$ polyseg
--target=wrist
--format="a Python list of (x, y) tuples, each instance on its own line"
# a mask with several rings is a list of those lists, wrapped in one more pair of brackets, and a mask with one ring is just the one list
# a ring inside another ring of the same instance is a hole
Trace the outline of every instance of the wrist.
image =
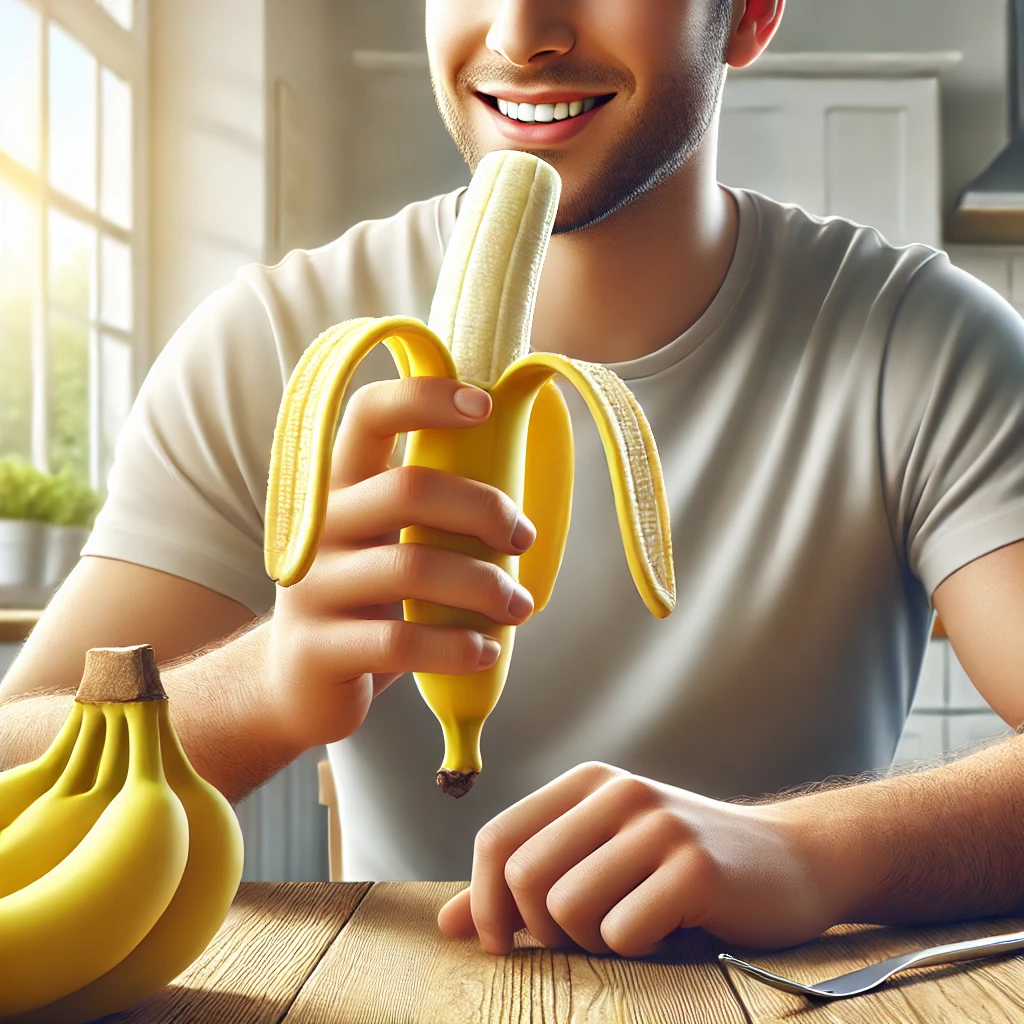
[(869, 910), (882, 902), (890, 866), (889, 857), (892, 841), (889, 835), (890, 820), (885, 792), (874, 784), (854, 785), (786, 800), (777, 805), (789, 835), (807, 865), (811, 883), (818, 893), (831, 924), (870, 920)]

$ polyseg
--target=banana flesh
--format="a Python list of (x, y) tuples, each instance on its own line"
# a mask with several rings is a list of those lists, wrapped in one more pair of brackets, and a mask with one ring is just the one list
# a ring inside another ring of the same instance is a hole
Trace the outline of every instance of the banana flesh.
[[(445, 257), (427, 325), (408, 316), (350, 320), (327, 330), (309, 346), (289, 379), (281, 402), (271, 457), (265, 524), (266, 572), (283, 587), (300, 581), (313, 562), (325, 525), (333, 443), (345, 391), (358, 364), (377, 343), (386, 343), (402, 376), (440, 376), (472, 383), (489, 391), (493, 405), (490, 418), (474, 428), (412, 431), (407, 443), (404, 464), (436, 468), (496, 486), (522, 507), (538, 530), (534, 546), (520, 557), (492, 550), (477, 539), (414, 526), (401, 531), (400, 542), (437, 545), (495, 563), (530, 589), (539, 612), (550, 598), (564, 550), (571, 511), (573, 444), (568, 412), (553, 378), (560, 376), (577, 388), (595, 419), (606, 453), (627, 561), (641, 598), (655, 617), (668, 616), (675, 604), (675, 586), (668, 507), (656, 444), (644, 413), (623, 382), (606, 367), (550, 353), (528, 353), (538, 282), (558, 202), (560, 183), (555, 169), (530, 154), (509, 151), (486, 155), (473, 177)], [(413, 672), (419, 690), (441, 724), (446, 752), (436, 780), (446, 793), (459, 798), (473, 786), (481, 769), (480, 734), (505, 685), (516, 629), (464, 610), (409, 599), (404, 604), (405, 620), (423, 624), (468, 627), (498, 639), (502, 651), (491, 669), (465, 675)]]
[[(55, 778), (0, 831), (0, 1019), (53, 1024), (78, 1024), (127, 1009), (171, 980), (200, 954), (224, 919), (240, 878), (242, 863), (241, 833), (229, 803), (192, 770), (176, 738), (150, 646), (89, 650), (84, 677), (68, 722), (44, 756), (24, 769), (63, 766)], [(0, 793), (13, 772), (26, 779), (32, 771), (0, 772)]]

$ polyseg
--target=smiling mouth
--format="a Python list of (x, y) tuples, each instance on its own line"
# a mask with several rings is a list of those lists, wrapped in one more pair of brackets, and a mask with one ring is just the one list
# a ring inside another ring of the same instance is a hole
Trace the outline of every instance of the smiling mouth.
[(615, 93), (589, 97), (569, 102), (549, 103), (539, 103), (513, 102), (503, 98), (482, 93), (476, 93), (482, 100), (510, 120), (520, 123), (544, 123), (567, 120), (577, 117), (605, 104), (615, 97)]

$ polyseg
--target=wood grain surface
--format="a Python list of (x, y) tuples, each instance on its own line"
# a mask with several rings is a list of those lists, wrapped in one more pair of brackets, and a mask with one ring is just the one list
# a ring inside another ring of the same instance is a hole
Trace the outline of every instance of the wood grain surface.
[(507, 958), (486, 955), (476, 939), (456, 941), (443, 939), (436, 926), (437, 910), (466, 883), (376, 883), (319, 964), (285, 1018), (286, 1024), (462, 1024), (518, 1022), (534, 1024), (614, 1024), (683, 1024), (744, 1024), (746, 1017), (715, 960), (711, 941), (703, 932), (684, 936), (667, 954), (640, 962), (539, 949), (526, 937)]
[[(254, 883), (243, 885), (224, 925), (202, 957), (163, 991), (126, 1013), (105, 1019), (104, 1024), (413, 1024), (770, 1024), (1016, 1024), (1024, 1020), (1024, 956), (1014, 954), (909, 971), (870, 994), (827, 1004), (776, 991), (722, 966), (716, 958), (725, 945), (700, 930), (680, 933), (660, 956), (637, 961), (542, 949), (522, 932), (512, 955), (492, 958), (474, 940), (444, 940), (436, 926), (437, 910), (466, 883), (404, 883)], [(861, 925), (837, 926), (817, 941), (776, 953), (730, 947), (731, 953), (801, 982), (818, 982), (912, 949), (1024, 929), (1024, 919), (1000, 919), (937, 927), (893, 929)]]
[(161, 1024), (277, 1024), (320, 959), (370, 888), (370, 883), (243, 883), (225, 922), (201, 958), (156, 995), (124, 1013), (104, 1019), (106, 1023)]

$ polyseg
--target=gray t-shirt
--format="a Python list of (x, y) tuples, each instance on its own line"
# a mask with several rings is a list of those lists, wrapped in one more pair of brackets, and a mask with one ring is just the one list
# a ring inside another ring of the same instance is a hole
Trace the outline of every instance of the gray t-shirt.
[[(891, 247), (873, 230), (839, 219), (822, 220), (752, 193), (735, 191), (740, 210), (738, 246), (725, 282), (701, 320), (663, 349), (615, 366), (647, 413), (660, 450), (671, 511), (679, 605), (666, 621), (653, 620), (634, 589), (623, 554), (603, 452), (586, 407), (567, 387), (577, 451), (572, 521), (564, 563), (548, 609), (519, 629), (507, 687), (483, 734), (484, 771), (473, 793), (457, 802), (444, 797), (433, 782), (442, 751), (440, 728), (407, 677), (380, 696), (359, 732), (329, 750), (340, 796), (346, 876), (353, 879), (459, 879), (469, 877), (474, 834), (491, 816), (578, 763), (595, 759), (717, 798), (758, 793), (889, 764), (912, 700), (932, 620), (930, 594), (944, 578), (974, 558), (1024, 537), (1024, 321), (994, 293), (926, 246)], [(329, 325), (359, 315), (411, 314), (425, 319), (457, 207), (455, 193), (407, 207), (391, 219), (362, 223), (319, 251), (293, 253), (275, 268), (248, 267), (195, 311), (156, 360), (118, 442), (109, 495), (85, 552), (133, 561), (194, 580), (263, 613), (275, 598), (262, 561), (263, 519), (271, 438), (284, 382), (306, 345)], [(381, 347), (362, 366), (356, 384), (396, 373)]]

